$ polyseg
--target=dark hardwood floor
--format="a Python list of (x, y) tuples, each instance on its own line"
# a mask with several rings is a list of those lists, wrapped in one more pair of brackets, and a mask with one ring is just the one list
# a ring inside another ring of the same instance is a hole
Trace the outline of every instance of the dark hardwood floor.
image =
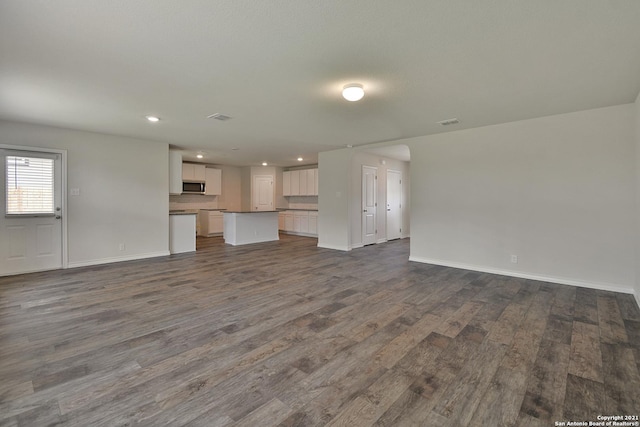
[(284, 235), (281, 241), (237, 247), (225, 246), (221, 238), (198, 239), (198, 253), (108, 265), (0, 278), (0, 426), (168, 426), (322, 426), (554, 426), (556, 421), (596, 421), (597, 415), (640, 415), (640, 312), (632, 296), (408, 262), (408, 240), (390, 242), (345, 253), (317, 248), (315, 239)]

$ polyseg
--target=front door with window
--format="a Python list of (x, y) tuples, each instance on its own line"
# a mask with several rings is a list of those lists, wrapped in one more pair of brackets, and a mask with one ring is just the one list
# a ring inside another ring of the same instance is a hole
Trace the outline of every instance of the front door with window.
[(62, 182), (61, 154), (1, 149), (0, 154), (0, 227), (0, 275), (5, 275), (62, 268), (62, 225), (61, 218)]

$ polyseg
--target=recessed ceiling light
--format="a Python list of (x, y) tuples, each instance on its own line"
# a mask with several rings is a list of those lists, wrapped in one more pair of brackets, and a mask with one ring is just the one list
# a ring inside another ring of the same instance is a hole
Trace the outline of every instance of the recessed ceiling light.
[(230, 149), (233, 151), (236, 151), (241, 150), (239, 148), (235, 147)]
[(199, 159), (202, 159), (204, 157), (202, 153), (201, 155), (200, 153), (195, 156)]
[(302, 157), (298, 157), (297, 160), (298, 161), (303, 161), (303, 158)]
[(155, 116), (146, 116), (146, 119), (150, 122), (159, 122), (160, 120), (161, 119)]
[(262, 166), (266, 166), (269, 164), (266, 162), (262, 162)]
[(362, 84), (353, 83), (344, 86), (343, 88), (342, 95), (346, 100), (351, 101), (357, 101), (361, 100), (364, 96), (364, 90)]

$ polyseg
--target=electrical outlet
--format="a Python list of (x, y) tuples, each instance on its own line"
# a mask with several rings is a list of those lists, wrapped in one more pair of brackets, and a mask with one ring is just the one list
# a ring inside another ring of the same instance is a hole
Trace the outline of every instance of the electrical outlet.
[(511, 263), (517, 264), (518, 262), (518, 256), (516, 255), (511, 255), (510, 260)]
[(124, 243), (120, 243), (119, 246), (119, 251), (124, 251), (125, 249), (125, 245)]
[(80, 189), (78, 188), (71, 188), (70, 191), (70, 195), (73, 196), (79, 196), (80, 194)]

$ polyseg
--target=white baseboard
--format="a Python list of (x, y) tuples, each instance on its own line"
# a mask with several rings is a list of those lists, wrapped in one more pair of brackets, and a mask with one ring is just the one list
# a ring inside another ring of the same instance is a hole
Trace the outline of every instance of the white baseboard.
[(377, 244), (379, 244), (387, 242), (387, 239), (385, 238), (380, 238), (382, 239), (378, 239), (376, 243)]
[(288, 231), (283, 230), (279, 230), (279, 233), (287, 234), (292, 235), (296, 235), (306, 237), (310, 237), (317, 238), (318, 236), (317, 234), (300, 232)]
[(317, 247), (327, 249), (343, 251), (350, 251), (351, 249), (350, 247), (344, 246), (329, 245), (318, 242)]
[(163, 252), (158, 252), (138, 254), (131, 255), (118, 257), (112, 257), (85, 261), (75, 262), (69, 262), (66, 268), (73, 268), (89, 266), (105, 264), (118, 262), (129, 261), (137, 260), (170, 255), (169, 251), (161, 251)]
[(449, 267), (476, 271), (513, 277), (535, 280), (545, 282), (581, 287), (622, 293), (633, 294), (640, 307), (640, 301), (632, 288), (610, 283), (590, 282), (569, 278), (548, 276), (508, 270), (504, 270), (454, 262), (410, 256), (408, 261), (439, 265)]

